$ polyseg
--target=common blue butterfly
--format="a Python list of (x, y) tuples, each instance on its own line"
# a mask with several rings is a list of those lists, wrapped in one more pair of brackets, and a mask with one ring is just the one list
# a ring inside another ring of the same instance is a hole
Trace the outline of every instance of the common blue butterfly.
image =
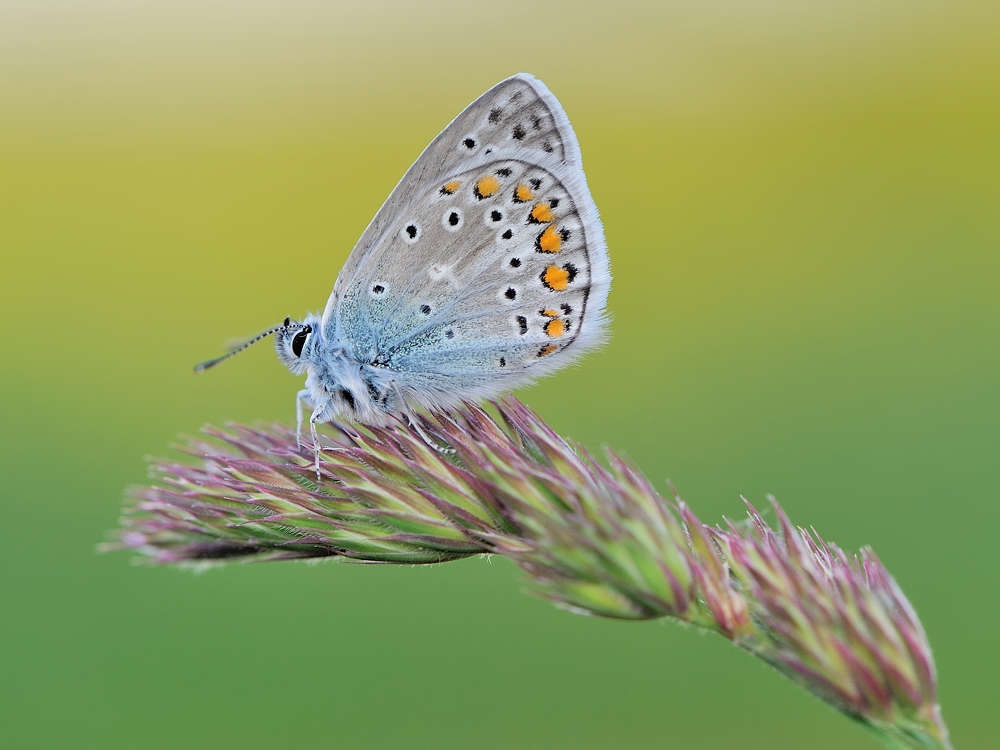
[(409, 169), (365, 231), (341, 271), (322, 315), (308, 314), (301, 322), (289, 319), (224, 356), (198, 366), (202, 371), (266, 336), (276, 334), (277, 357), (295, 374), (307, 374), (305, 388), (297, 394), (299, 427), (302, 401), (313, 407), (310, 419), (315, 445), (315, 425), (339, 417), (374, 425), (385, 424), (398, 415), (409, 416), (414, 408), (447, 409), (466, 401), (495, 397), (563, 367), (603, 342), (607, 335), (606, 303), (611, 277), (603, 229), (583, 172), (578, 141), (561, 105), (541, 81), (523, 72), (499, 83), (473, 102), (437, 136)]

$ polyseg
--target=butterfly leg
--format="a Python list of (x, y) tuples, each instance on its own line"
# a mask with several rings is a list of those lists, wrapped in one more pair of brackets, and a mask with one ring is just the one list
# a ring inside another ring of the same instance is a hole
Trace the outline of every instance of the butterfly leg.
[(455, 454), (455, 449), (448, 447), (444, 447), (438, 444), (431, 439), (420, 426), (418, 422), (411, 414), (406, 404), (398, 385), (395, 381), (391, 381), (391, 385), (394, 389), (399, 399), (403, 414), (406, 418), (408, 424), (427, 446), (439, 453), (447, 455), (451, 455)]
[(409, 425), (423, 441), (429, 447), (441, 454), (446, 455), (454, 455), (456, 451), (454, 448), (442, 446), (436, 443), (426, 434), (417, 421), (412, 418), (409, 412), (404, 412)]
[(296, 393), (296, 428), (297, 448), (302, 449), (301, 439), (303, 418), (302, 407), (302, 402), (310, 397), (310, 391), (307, 389), (303, 389)]
[(321, 481), (320, 466), (320, 446), (316, 423), (318, 414), (314, 412), (310, 419), (310, 428), (311, 438), (314, 454), (314, 466), (316, 474), (317, 483)]

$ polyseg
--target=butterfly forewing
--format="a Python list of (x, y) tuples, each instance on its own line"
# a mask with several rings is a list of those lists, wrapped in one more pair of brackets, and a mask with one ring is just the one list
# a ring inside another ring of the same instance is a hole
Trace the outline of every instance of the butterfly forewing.
[(540, 81), (527, 74), (519, 74), (497, 84), (471, 104), (436, 137), (410, 168), (372, 220), (343, 267), (323, 317), (324, 325), (329, 321), (339, 295), (357, 271), (360, 264), (379, 243), (387, 228), (426, 186), (460, 170), (463, 163), (505, 148), (529, 149), (552, 155), (565, 163), (579, 167), (579, 147), (564, 112), (556, 99)]

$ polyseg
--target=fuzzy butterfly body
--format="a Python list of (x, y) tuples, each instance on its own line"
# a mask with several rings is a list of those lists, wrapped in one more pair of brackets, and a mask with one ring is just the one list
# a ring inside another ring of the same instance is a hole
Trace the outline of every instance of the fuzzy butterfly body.
[(423, 152), (373, 219), (343, 267), (322, 316), (311, 315), (275, 328), (278, 357), (295, 373), (307, 373), (306, 388), (298, 396), (313, 406), (311, 424), (341, 417), (380, 425), (417, 407), (438, 409), (497, 395), (567, 365), (602, 342), (606, 335), (605, 304), (610, 285), (610, 269), (602, 227), (584, 176), (577, 139), (560, 104), (540, 81), (524, 73), (500, 82), (465, 109)]

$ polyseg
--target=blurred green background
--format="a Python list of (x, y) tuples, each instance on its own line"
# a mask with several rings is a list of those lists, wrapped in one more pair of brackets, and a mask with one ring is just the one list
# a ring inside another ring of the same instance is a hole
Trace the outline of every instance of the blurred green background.
[(576, 128), (612, 253), (614, 340), (603, 352), (519, 395), (564, 434), (629, 454), (660, 487), (668, 476), (706, 522), (742, 514), (740, 499), (775, 492), (794, 520), (849, 548), (871, 543), (917, 607), (936, 650), (944, 712), (958, 750), (997, 747), (1000, 668), (995, 534), (1000, 515), (1000, 4), (901, 0), (644, 2), (396, 3), (10, 0), (0, 6), (0, 304), (6, 333), (0, 369), (2, 520), (0, 533), (0, 744), (7, 747), (188, 748), (230, 747), (595, 748), (876, 748), (866, 733), (726, 642), (666, 622), (634, 624), (576, 617), (523, 594), (524, 578), (503, 559), (475, 559), (426, 568), (288, 564), (230, 567), (205, 574), (131, 566), (127, 556), (94, 553), (119, 515), (125, 486), (145, 481), (144, 455), (163, 455), (176, 435), (212, 421), (293, 420), (294, 380), (265, 344), (200, 378), (190, 366), (222, 351), (223, 342), (322, 306), (354, 241), (420, 149), (463, 107), (495, 82), (522, 69), (535, 73), (558, 95)]

